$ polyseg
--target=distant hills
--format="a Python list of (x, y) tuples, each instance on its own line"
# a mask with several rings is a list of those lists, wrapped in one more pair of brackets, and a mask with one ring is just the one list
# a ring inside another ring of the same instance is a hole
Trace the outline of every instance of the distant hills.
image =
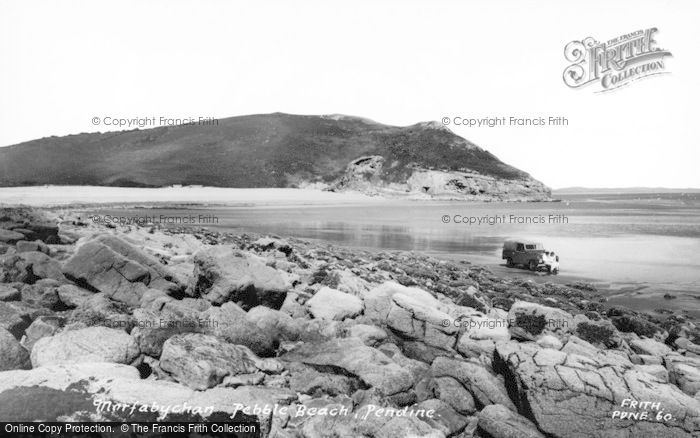
[(665, 193), (700, 193), (700, 188), (673, 188), (651, 187), (612, 188), (596, 188), (574, 187), (569, 187), (552, 190), (553, 195), (581, 194), (642, 194)]
[(355, 190), (371, 194), (387, 194), (483, 200), (549, 200), (550, 190), (525, 172), (504, 163), (487, 151), (458, 136), (436, 122), (420, 123), (405, 127), (388, 126), (358, 117), (342, 116), (306, 116), (275, 113), (218, 119), (218, 125), (188, 125), (116, 132), (92, 133), (45, 138), (0, 148), (0, 186), (53, 185), (89, 185), (139, 187), (157, 187), (175, 185), (197, 185), (246, 188), (259, 187), (314, 187), (329, 190)]

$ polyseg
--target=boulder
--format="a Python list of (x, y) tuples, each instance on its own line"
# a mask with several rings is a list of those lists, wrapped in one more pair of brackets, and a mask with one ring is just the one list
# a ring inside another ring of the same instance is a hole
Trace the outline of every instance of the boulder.
[(486, 406), (482, 411), (477, 414), (478, 420), (478, 427), (485, 432), (492, 438), (546, 438), (532, 422), (508, 408), (502, 405), (495, 404)]
[(414, 382), (410, 373), (377, 349), (365, 345), (358, 338), (346, 338), (317, 343), (306, 343), (283, 355), (281, 359), (290, 362), (299, 362), (313, 367), (331, 370), (357, 376), (366, 384), (379, 390), (385, 395), (392, 395), (410, 389)]
[(277, 309), (281, 308), (286, 295), (286, 288), (284, 280), (278, 271), (273, 268), (267, 266), (263, 260), (250, 254), (237, 250), (234, 246), (221, 245), (198, 251), (194, 257), (195, 268), (193, 280), (188, 289), (188, 293), (193, 296), (201, 296), (214, 304), (220, 304), (230, 301), (237, 303), (246, 309), (261, 305)]
[(23, 302), (35, 307), (41, 307), (52, 310), (63, 310), (64, 308), (63, 304), (60, 299), (58, 293), (58, 289), (60, 285), (57, 281), (48, 279), (42, 279), (33, 284), (23, 286), (21, 292), (21, 297)]
[(138, 345), (141, 352), (152, 357), (156, 358), (161, 356), (163, 345), (169, 338), (182, 333), (203, 333), (211, 329), (209, 322), (198, 310), (175, 305), (166, 305), (159, 311), (140, 309), (135, 309), (133, 313), (135, 326), (130, 333)]
[(474, 399), (469, 391), (458, 381), (451, 377), (439, 377), (431, 379), (430, 388), (435, 397), (450, 405), (455, 411), (465, 415), (473, 414), (476, 410), (476, 405)]
[(514, 411), (516, 410), (515, 406), (510, 399), (503, 383), (494, 375), (482, 366), (475, 363), (457, 359), (451, 359), (444, 357), (439, 357), (432, 363), (431, 370), (432, 374), (435, 378), (446, 377), (450, 377), (454, 379), (467, 389), (473, 396), (476, 401), (482, 406), (493, 404), (501, 404)]
[(24, 234), (9, 230), (0, 228), (0, 242), (10, 244), (14, 244), (19, 241), (24, 240), (25, 238)]
[(414, 297), (408, 296), (401, 293), (392, 295), (389, 310), (385, 324), (403, 337), (412, 340), (418, 340), (429, 346), (450, 351), (456, 344), (456, 335), (459, 329), (453, 324), (445, 324), (445, 321), (451, 322), (453, 318), (435, 307), (427, 307), (420, 301)]
[(263, 356), (270, 356), (274, 355), (279, 344), (279, 339), (275, 337), (275, 333), (262, 330), (253, 321), (249, 320), (246, 312), (238, 306), (232, 302), (228, 302), (219, 307), (215, 306), (208, 309), (202, 313), (202, 318), (207, 322), (202, 332), (220, 337), (233, 344), (243, 345), (249, 348), (258, 355)]
[(421, 418), (421, 420), (427, 423), (433, 428), (442, 431), (447, 436), (452, 436), (462, 431), (468, 423), (468, 418), (455, 411), (451, 406), (440, 400), (436, 399), (430, 399), (419, 403), (412, 408), (418, 410), (433, 411), (434, 413), (431, 418), (427, 416)]
[(66, 261), (63, 267), (64, 274), (79, 285), (94, 291), (102, 292), (114, 300), (123, 302), (133, 307), (139, 307), (142, 295), (150, 288), (160, 289), (167, 292), (176, 293), (181, 287), (175, 283), (174, 277), (155, 259), (124, 241), (114, 236), (103, 235), (82, 244), (73, 256)]
[(329, 272), (323, 282), (323, 284), (331, 287), (332, 288), (355, 296), (362, 297), (366, 294), (369, 289), (368, 283), (347, 269), (342, 270), (338, 269)]
[(65, 307), (72, 309), (80, 306), (93, 296), (94, 292), (87, 290), (71, 284), (65, 284), (58, 287), (57, 290), (58, 298)]
[(466, 328), (462, 336), (468, 339), (479, 340), (506, 341), (510, 340), (510, 333), (508, 327), (508, 320), (504, 319), (493, 318), (485, 316), (473, 316), (459, 321), (460, 327)]
[(333, 396), (345, 394), (351, 394), (364, 386), (363, 382), (357, 377), (338, 374), (326, 373), (318, 371), (311, 367), (298, 362), (290, 362), (287, 367), (290, 374), (289, 383), (289, 388), (298, 393), (320, 397), (327, 396)]
[(672, 349), (668, 346), (652, 339), (642, 338), (644, 339), (634, 339), (629, 342), (629, 344), (633, 351), (639, 354), (645, 355), (649, 355), (661, 357), (672, 353)]
[(651, 364), (649, 365), (635, 365), (634, 369), (650, 374), (657, 378), (664, 383), (669, 383), (670, 380), (668, 371), (663, 365), (657, 364)]
[(340, 320), (347, 318), (353, 318), (361, 313), (363, 309), (363, 304), (361, 299), (353, 295), (346, 293), (327, 287), (323, 287), (309, 300), (305, 303), (314, 317), (319, 319)]
[[(503, 374), (512, 397), (517, 403), (519, 412), (526, 412), (544, 434), (553, 437), (653, 436), (676, 437), (685, 437), (700, 429), (700, 402), (672, 386), (647, 373), (636, 370), (630, 362), (616, 364), (560, 350), (542, 348), (532, 343), (499, 343), (496, 348), (493, 368)], [(619, 419), (620, 412), (631, 412), (639, 416), (645, 411), (654, 419), (658, 411), (647, 406), (630, 406), (630, 400), (642, 402), (658, 402), (665, 414), (671, 414), (669, 421), (641, 420), (637, 418)]]
[(4, 284), (0, 284), (0, 302), (19, 301), (21, 298), (21, 294), (19, 290), (9, 285)]
[(35, 343), (42, 338), (52, 336), (59, 331), (65, 322), (63, 318), (55, 316), (38, 316), (27, 329), (26, 333), (21, 342), (27, 351), (31, 352)]
[(63, 282), (67, 282), (63, 274), (62, 275), (60, 264), (55, 260), (40, 252), (21, 252), (23, 253), (9, 254), (0, 257), (0, 281), (5, 282), (20, 282), (30, 284), (34, 283), (38, 280), (47, 278)]
[(160, 368), (171, 375), (175, 380), (193, 389), (202, 390), (218, 385), (228, 376), (254, 373), (260, 371), (276, 373), (283, 371), (280, 363), (272, 359), (260, 359), (249, 349), (243, 346), (230, 344), (216, 337), (209, 335), (191, 333), (175, 335), (164, 342), (160, 359)]
[(9, 331), (15, 338), (19, 340), (30, 325), (33, 319), (33, 313), (26, 305), (20, 302), (0, 302), (0, 328)]
[(139, 353), (138, 347), (134, 340), (124, 331), (97, 326), (82, 329), (65, 331), (53, 336), (41, 338), (34, 344), (31, 354), (32, 366), (37, 367), (47, 365), (65, 363), (100, 362), (110, 362), (127, 364), (132, 363)]
[(246, 315), (246, 319), (257, 327), (261, 331), (267, 333), (277, 342), (296, 341), (301, 338), (304, 330), (303, 320), (296, 319), (281, 311), (264, 306), (256, 306), (248, 311)]
[(385, 341), (388, 337), (386, 332), (380, 328), (372, 325), (358, 324), (349, 328), (348, 333), (348, 337), (355, 337), (361, 339), (365, 345), (375, 347)]
[(392, 304), (392, 295), (399, 294), (412, 298), (426, 308), (430, 308), (445, 312), (445, 306), (432, 296), (430, 293), (418, 288), (403, 286), (395, 282), (386, 282), (381, 285), (369, 291), (364, 298), (365, 308), (365, 317), (374, 324), (385, 324)]
[(558, 350), (562, 348), (563, 346), (562, 342), (556, 337), (551, 335), (545, 335), (536, 341), (538, 345), (544, 348), (549, 348)]
[(50, 253), (50, 247), (40, 240), (31, 241), (31, 242), (23, 240), (18, 242), (17, 242), (15, 246), (18, 253), (25, 252), (30, 252), (34, 251), (43, 253), (49, 255)]
[(0, 327), (0, 371), (19, 369), (27, 369), (32, 367), (29, 359), (29, 354), (27, 351), (10, 332)]
[(685, 393), (691, 396), (697, 395), (700, 391), (700, 358), (687, 357), (676, 354), (672, 354), (665, 357), (665, 361), (669, 376), (669, 380), (676, 385)]
[[(111, 299), (102, 293), (94, 293), (90, 296), (85, 298), (75, 309), (71, 311), (67, 319), (66, 326), (70, 325), (73, 328), (80, 328), (96, 326), (100, 326), (120, 329), (125, 331), (129, 331), (134, 327), (135, 323), (134, 319), (130, 313), (130, 308), (125, 304)], [(59, 298), (62, 295), (59, 289)]]

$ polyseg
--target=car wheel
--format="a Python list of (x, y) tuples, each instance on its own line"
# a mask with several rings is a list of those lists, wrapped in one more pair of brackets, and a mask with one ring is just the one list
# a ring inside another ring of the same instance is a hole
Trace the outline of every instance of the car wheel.
[(533, 260), (530, 260), (529, 265), (529, 269), (532, 271), (536, 271), (537, 269), (537, 261)]
[(558, 269), (554, 269), (553, 272), (554, 275), (558, 275), (559, 269), (557, 268)]
[(507, 258), (506, 263), (507, 267), (513, 267), (514, 265), (513, 260), (512, 262), (512, 258)]

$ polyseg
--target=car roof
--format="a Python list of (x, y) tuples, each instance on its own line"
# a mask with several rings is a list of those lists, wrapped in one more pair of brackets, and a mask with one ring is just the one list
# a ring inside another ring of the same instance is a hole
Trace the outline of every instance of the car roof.
[(538, 245), (542, 245), (541, 242), (532, 241), (526, 240), (508, 240), (510, 241), (506, 241), (506, 243), (511, 243), (522, 244), (529, 245), (527, 244)]

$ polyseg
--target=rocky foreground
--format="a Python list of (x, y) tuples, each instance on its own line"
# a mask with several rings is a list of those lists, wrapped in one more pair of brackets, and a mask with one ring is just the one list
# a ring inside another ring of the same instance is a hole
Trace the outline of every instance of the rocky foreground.
[(258, 420), (265, 437), (365, 436), (370, 437), (700, 437), (700, 337), (696, 326), (677, 317), (661, 323), (622, 308), (605, 309), (602, 297), (588, 285), (543, 285), (494, 277), (487, 269), (407, 253), (371, 253), (315, 244), (294, 239), (140, 227), (110, 227), (85, 223), (72, 214), (22, 209), (0, 209), (0, 421), (77, 420), (189, 421)]

